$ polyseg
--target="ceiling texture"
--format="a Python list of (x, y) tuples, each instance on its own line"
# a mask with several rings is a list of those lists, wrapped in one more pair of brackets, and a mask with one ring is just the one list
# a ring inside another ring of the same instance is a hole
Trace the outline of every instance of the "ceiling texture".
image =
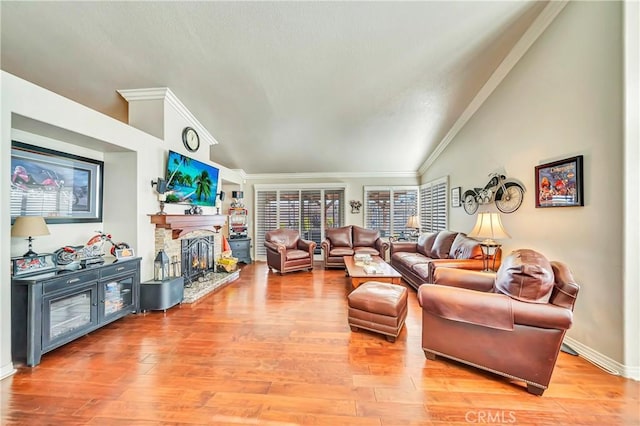
[(474, 97), (545, 6), (545, 1), (353, 2), (0, 2), (1, 28), (1, 69), (127, 123), (127, 103), (116, 90), (168, 87), (217, 140), (210, 159), (232, 169), (242, 169), (246, 174), (291, 173), (415, 173), (439, 144)]

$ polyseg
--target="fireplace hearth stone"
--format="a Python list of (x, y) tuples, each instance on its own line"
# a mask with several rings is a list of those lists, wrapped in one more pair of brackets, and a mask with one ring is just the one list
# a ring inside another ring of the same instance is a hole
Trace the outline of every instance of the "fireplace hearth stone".
[(229, 273), (222, 273), (212, 272), (205, 275), (190, 283), (185, 283), (183, 303), (193, 303), (213, 292), (238, 279), (240, 275), (240, 270)]

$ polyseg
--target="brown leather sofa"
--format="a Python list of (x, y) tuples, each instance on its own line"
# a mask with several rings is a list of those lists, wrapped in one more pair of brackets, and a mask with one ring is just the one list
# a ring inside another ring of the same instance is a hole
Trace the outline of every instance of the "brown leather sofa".
[(389, 247), (389, 243), (381, 238), (379, 231), (360, 227), (355, 225), (350, 225), (338, 228), (330, 228), (326, 230), (326, 237), (321, 243), (325, 269), (332, 268), (345, 268), (343, 257), (358, 254), (369, 254), (373, 256), (379, 256), (386, 260), (386, 254)]
[[(484, 267), (482, 250), (479, 241), (468, 237), (463, 233), (443, 230), (438, 232), (421, 234), (417, 242), (390, 242), (390, 263), (392, 267), (402, 274), (403, 279), (417, 290), (421, 284), (433, 282), (434, 271), (440, 267), (458, 268), (481, 271)], [(495, 256), (495, 268), (499, 267), (501, 260), (501, 250), (499, 247), (491, 257), (489, 264), (494, 265)]]
[(297, 230), (280, 228), (276, 230), (266, 232), (264, 245), (267, 252), (267, 264), (271, 270), (278, 270), (281, 274), (283, 273), (301, 270), (313, 270), (314, 251), (317, 244), (315, 242), (301, 239)]
[(547, 389), (566, 331), (572, 326), (573, 310), (579, 288), (567, 266), (560, 262), (550, 262), (542, 255), (532, 250), (517, 250), (505, 258), (497, 274), (447, 268), (436, 268), (433, 284), (424, 284), (419, 288), (418, 299), (423, 311), (422, 334), (422, 347), (428, 359), (443, 356), (509, 378), (525, 382), (529, 393), (540, 395)]

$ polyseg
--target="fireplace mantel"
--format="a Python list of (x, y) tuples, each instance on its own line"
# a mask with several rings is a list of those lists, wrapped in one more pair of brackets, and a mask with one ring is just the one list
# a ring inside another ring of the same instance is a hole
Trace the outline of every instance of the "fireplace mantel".
[(218, 215), (183, 215), (166, 214), (162, 215), (156, 214), (150, 214), (151, 223), (156, 225), (156, 228), (169, 229), (172, 231), (172, 238), (177, 239), (190, 232), (200, 230), (212, 231), (215, 232), (215, 226), (221, 227), (225, 222), (220, 219), (224, 218), (226, 222), (226, 216)]

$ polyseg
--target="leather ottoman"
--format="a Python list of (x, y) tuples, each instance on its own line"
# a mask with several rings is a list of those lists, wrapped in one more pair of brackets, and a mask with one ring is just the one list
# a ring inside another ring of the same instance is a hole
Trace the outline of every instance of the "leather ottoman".
[(407, 289), (403, 286), (373, 281), (369, 281), (354, 289), (348, 296), (348, 321), (352, 331), (358, 331), (358, 329), (364, 329), (385, 335), (386, 339), (394, 343), (404, 324), (407, 314)]

